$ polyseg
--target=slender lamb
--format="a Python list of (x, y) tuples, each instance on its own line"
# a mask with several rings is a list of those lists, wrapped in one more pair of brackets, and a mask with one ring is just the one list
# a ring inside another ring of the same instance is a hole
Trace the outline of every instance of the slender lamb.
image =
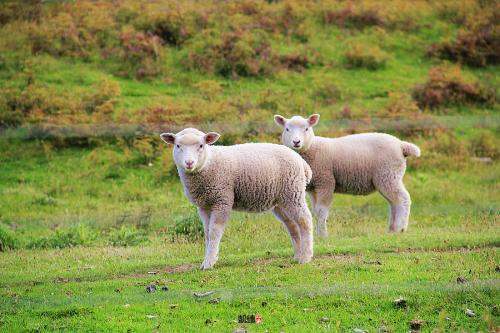
[(174, 145), (173, 156), (186, 195), (190, 201), (198, 207), (199, 214), (204, 226), (205, 236), (205, 258), (201, 266), (202, 270), (212, 268), (218, 259), (219, 245), (226, 224), (232, 210), (242, 210), (252, 212), (261, 212), (269, 210), (285, 225), (291, 237), (296, 259), (299, 263), (309, 262), (313, 255), (312, 217), (306, 202), (306, 185), (311, 180), (312, 174), (310, 167), (297, 153), (281, 145), (262, 143), (252, 143), (229, 146), (212, 146), (221, 135), (214, 132), (204, 133), (194, 128), (187, 128), (176, 134), (168, 133), (161, 134), (162, 141)]
[(410, 196), (403, 183), (403, 178), (406, 168), (406, 157), (411, 156), (420, 156), (420, 149), (415, 145), (387, 134), (379, 133), (371, 133), (357, 134), (336, 138), (325, 138), (314, 135), (313, 128), (319, 121), (319, 114), (314, 114), (306, 119), (296, 115), (289, 120), (279, 115), (274, 116), (276, 124), (283, 126), (282, 143), (298, 152), (310, 166), (313, 172), (313, 179), (306, 189), (310, 194), (313, 211), (317, 218), (316, 230), (318, 235), (323, 236), (327, 235), (326, 221), (334, 192), (358, 195), (365, 195), (377, 191), (390, 203), (389, 231), (398, 232), (407, 230), (411, 201)]

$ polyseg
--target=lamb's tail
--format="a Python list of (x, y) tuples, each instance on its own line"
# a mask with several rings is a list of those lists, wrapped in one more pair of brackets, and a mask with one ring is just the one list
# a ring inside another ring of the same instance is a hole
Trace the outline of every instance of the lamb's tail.
[(309, 165), (306, 161), (302, 159), (302, 160), (304, 167), (304, 171), (306, 178), (306, 183), (309, 184), (312, 178), (312, 171)]
[(401, 141), (401, 146), (404, 157), (412, 156), (419, 157), (421, 154), (420, 148), (414, 144), (405, 141)]

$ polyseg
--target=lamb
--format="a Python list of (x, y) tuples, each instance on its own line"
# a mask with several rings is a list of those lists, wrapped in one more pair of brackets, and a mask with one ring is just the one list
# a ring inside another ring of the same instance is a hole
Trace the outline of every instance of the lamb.
[(296, 260), (300, 263), (308, 263), (313, 257), (313, 235), (312, 216), (306, 204), (306, 185), (311, 180), (312, 172), (308, 164), (295, 152), (281, 145), (265, 143), (251, 143), (229, 146), (212, 146), (221, 135), (214, 132), (205, 133), (193, 128), (187, 128), (176, 134), (164, 133), (159, 136), (167, 143), (174, 145), (173, 156), (186, 195), (191, 202), (198, 207), (198, 211), (204, 226), (205, 242), (205, 257), (200, 269), (211, 269), (218, 259), (220, 241), (226, 224), (232, 210), (240, 210), (252, 212), (260, 212), (272, 210), (277, 219), (283, 223), (290, 234)]
[(420, 157), (420, 149), (415, 145), (387, 134), (379, 133), (371, 133), (357, 134), (336, 138), (325, 138), (314, 135), (313, 128), (319, 121), (319, 114), (314, 114), (306, 119), (296, 115), (289, 120), (277, 114), (274, 118), (276, 123), (283, 127), (282, 138), (282, 143), (298, 152), (306, 161), (313, 171), (313, 178), (307, 189), (310, 195), (313, 211), (317, 218), (316, 233), (323, 237), (327, 236), (327, 229), (326, 222), (334, 192), (358, 195), (367, 195), (377, 190), (390, 203), (389, 231), (394, 232), (401, 232), (407, 230), (411, 201), (410, 196), (403, 183), (403, 178), (406, 168), (406, 157), (411, 156)]

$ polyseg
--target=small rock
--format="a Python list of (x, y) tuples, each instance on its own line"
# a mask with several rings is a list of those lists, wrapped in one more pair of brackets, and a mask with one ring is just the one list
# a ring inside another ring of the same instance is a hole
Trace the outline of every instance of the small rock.
[(467, 282), (467, 281), (464, 277), (460, 276), (458, 277), (457, 277), (456, 281), (458, 282), (456, 283), (462, 284)]
[(145, 316), (149, 319), (153, 319), (157, 317), (156, 315), (147, 315)]
[(466, 309), (465, 314), (466, 312), (466, 315), (470, 317), (474, 317), (476, 315), (474, 311), (470, 309)]
[(492, 159), (489, 157), (473, 157), (472, 160), (474, 160), (474, 161), (487, 164), (492, 163)]
[(126, 308), (130, 307), (130, 304), (125, 304), (124, 307)]
[(218, 304), (220, 302), (221, 298), (219, 296), (218, 298), (214, 298), (209, 300), (208, 303), (213, 304)]
[(407, 301), (403, 298), (401, 297), (393, 301), (394, 306), (398, 308), (407, 308)]
[(366, 333), (368, 332), (364, 330), (359, 328), (356, 328), (352, 331), (355, 333)]
[(148, 271), (147, 273), (151, 275), (155, 275), (158, 274), (158, 271)]
[(154, 293), (156, 290), (156, 286), (153, 284), (149, 284), (151, 285), (146, 286), (146, 291), (149, 293)]
[(327, 317), (323, 317), (319, 319), (319, 322), (322, 323), (326, 323), (330, 321), (331, 320)]
[(168, 286), (162, 286), (161, 289), (163, 291), (168, 291), (169, 290)]
[(388, 333), (389, 331), (386, 326), (383, 325), (379, 327), (378, 332), (379, 333)]
[(207, 292), (193, 292), (193, 296), (199, 298), (208, 296), (214, 293), (214, 291), (209, 291)]
[(424, 322), (422, 320), (418, 319), (413, 319), (410, 323), (410, 328), (413, 330), (420, 330), (421, 327)]
[(237, 328), (232, 332), (235, 333), (247, 333), (247, 330), (245, 328), (241, 327)]

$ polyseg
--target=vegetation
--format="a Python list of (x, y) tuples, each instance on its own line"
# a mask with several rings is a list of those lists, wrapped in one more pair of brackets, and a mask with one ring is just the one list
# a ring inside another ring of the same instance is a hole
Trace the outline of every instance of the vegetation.
[[(500, 145), (498, 109), (498, 6), (494, 1), (462, 0), (441, 2), (392, 0), (388, 3), (372, 0), (340, 1), (151, 1), (7, 1), (0, 8), (0, 331), (90, 330), (231, 331), (243, 327), (250, 331), (338, 331), (369, 330), (408, 331), (420, 323), (422, 331), (497, 331), (500, 326), (498, 272), (499, 253), (498, 192)], [(221, 144), (255, 141), (278, 142), (279, 130), (273, 125), (272, 116), (321, 113), (317, 134), (332, 136), (369, 131), (388, 132), (420, 145), (423, 155), (410, 161), (405, 181), (414, 201), (409, 232), (393, 236), (386, 232), (386, 202), (379, 196), (335, 196), (329, 238), (316, 241), (314, 262), (301, 266), (293, 264), (291, 244), (282, 226), (269, 214), (235, 213), (222, 240), (221, 259), (213, 271), (198, 271), (203, 255), (203, 227), (183, 193), (169, 149), (157, 137), (161, 131), (174, 131), (189, 126), (222, 132)], [(262, 324), (238, 322), (239, 316), (262, 315)], [(193, 292), (216, 291), (207, 297), (194, 297)], [(401, 296), (407, 301), (401, 306), (392, 302)]]

